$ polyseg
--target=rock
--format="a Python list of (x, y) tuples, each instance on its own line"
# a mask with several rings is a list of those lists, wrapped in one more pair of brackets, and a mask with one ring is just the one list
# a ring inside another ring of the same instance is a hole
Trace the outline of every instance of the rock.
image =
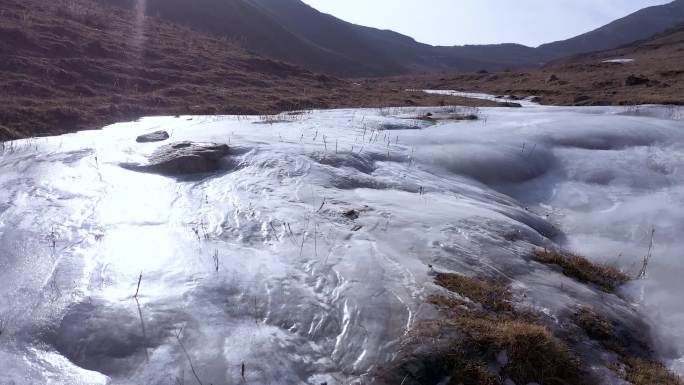
[(575, 104), (587, 102), (587, 101), (591, 100), (591, 97), (586, 95), (580, 95), (576, 97), (575, 97), (573, 101)]
[(497, 105), (497, 107), (506, 107), (519, 108), (523, 106), (519, 103), (509, 102), (499, 102), (495, 105)]
[(220, 168), (219, 161), (231, 152), (226, 144), (206, 143), (197, 143), (184, 141), (163, 146), (156, 150), (148, 159), (148, 163), (144, 165), (127, 166), (137, 171), (155, 173), (172, 176), (204, 173), (216, 171)]
[(169, 139), (169, 134), (165, 131), (157, 131), (155, 132), (154, 132), (138, 136), (136, 139), (136, 142), (141, 143), (157, 142), (162, 141)]
[(506, 351), (504, 350), (502, 350), (498, 355), (497, 357), (497, 361), (500, 365), (505, 366), (509, 363), (509, 357)]
[(542, 99), (542, 98), (538, 96), (533, 96), (535, 97), (530, 98), (530, 102), (535, 103), (541, 103)]
[(549, 83), (558, 81), (559, 79), (554, 73), (547, 78), (546, 82)]
[(381, 130), (386, 130), (390, 131), (397, 130), (419, 130), (426, 127), (430, 125), (431, 123), (427, 121), (427, 117), (421, 117), (424, 119), (418, 119), (418, 122), (423, 121), (426, 125), (410, 124), (386, 123), (381, 125), (379, 128)]
[(360, 214), (360, 213), (358, 210), (354, 209), (348, 209), (344, 211), (343, 211), (342, 215), (347, 218), (350, 219), (354, 220), (359, 218)]
[(634, 86), (641, 85), (649, 83), (650, 79), (633, 75), (631, 75), (626, 78), (625, 83), (626, 86)]

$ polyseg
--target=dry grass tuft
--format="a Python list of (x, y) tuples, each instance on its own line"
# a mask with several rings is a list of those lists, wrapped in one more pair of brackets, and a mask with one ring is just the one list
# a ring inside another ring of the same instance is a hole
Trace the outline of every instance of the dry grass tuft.
[(614, 267), (604, 265), (596, 264), (583, 257), (559, 253), (554, 251), (536, 250), (533, 255), (537, 261), (547, 264), (552, 264), (560, 266), (564, 275), (574, 278), (582, 282), (595, 284), (603, 290), (607, 292), (613, 292), (620, 286), (630, 280), (629, 275)]
[(580, 362), (561, 341), (556, 338), (546, 327), (523, 320), (516, 319), (510, 320), (505, 319), (481, 317), (466, 317), (461, 324), (470, 341), (476, 344), (484, 358), (495, 359), (494, 354), (505, 351), (508, 357), (508, 361), (502, 369), (502, 374), (517, 383), (528, 383), (532, 382), (552, 384), (559, 379), (567, 380), (569, 384), (579, 384), (581, 369)]
[(684, 384), (681, 378), (671, 372), (660, 363), (650, 360), (633, 357), (627, 357), (629, 358), (624, 358), (626, 366), (624, 375), (624, 379), (634, 385), (652, 385), (656, 384), (661, 385), (680, 385)]
[(500, 382), (495, 375), (491, 373), (485, 365), (481, 363), (468, 362), (462, 362), (462, 366), (459, 366), (458, 369), (453, 371), (450, 384), (452, 383), (456, 384), (473, 385), (498, 385)]
[[(119, 121), (128, 121), (147, 115), (273, 115), (285, 111), (334, 108), (367, 107), (406, 107), (442, 105), (489, 106), (495, 102), (407, 91), (405, 87), (388, 88), (374, 81), (354, 82), (314, 73), (289, 64), (256, 56), (227, 39), (219, 38), (153, 17), (146, 17), (143, 31), (138, 31), (136, 14), (129, 9), (110, 6), (101, 1), (83, 0), (3, 0), (0, 19), (0, 141), (35, 136), (52, 135), (99, 127)], [(136, 30), (144, 43), (141, 49), (132, 37)], [(296, 114), (279, 116), (278, 120), (291, 121)], [(275, 118), (263, 117), (267, 124)]]
[(444, 118), (444, 120), (458, 121), (469, 120), (478, 120), (479, 118), (477, 115), (473, 114), (457, 114), (453, 115), (450, 115)]
[(451, 376), (450, 384), (469, 384), (502, 385), (507, 377), (519, 384), (533, 383), (573, 385), (586, 385), (580, 363), (570, 350), (545, 327), (537, 322), (534, 315), (515, 311), (510, 302), (511, 293), (505, 286), (462, 275), (439, 273), (435, 282), (446, 289), (476, 302), (481, 306), (452, 297), (438, 296), (430, 297), (429, 301), (448, 314), (448, 320), (426, 322), (414, 331), (413, 337), (418, 341), (433, 340), (436, 346), (426, 357), (422, 357), (423, 362), (427, 362), (425, 371), (444, 370), (443, 376)]
[(492, 311), (510, 311), (513, 309), (510, 301), (510, 292), (506, 287), (474, 278), (464, 276), (456, 274), (439, 273), (434, 282), (448, 290), (459, 294), (481, 304), (486, 309)]
[[(380, 378), (386, 383), (401, 383), (405, 385), (436, 384), (448, 377), (450, 385), (503, 385), (509, 379), (518, 384), (534, 383), (552, 385), (591, 385), (599, 382), (586, 370), (582, 360), (565, 344), (570, 341), (577, 342), (577, 336), (567, 336), (567, 340), (560, 340), (543, 322), (544, 318), (534, 313), (515, 309), (511, 302), (511, 292), (507, 287), (496, 282), (455, 274), (439, 273), (435, 278), (436, 284), (457, 295), (434, 295), (427, 300), (438, 307), (447, 318), (422, 321), (416, 324), (402, 348), (404, 358), (397, 367), (381, 373)], [(574, 321), (590, 338), (601, 343), (604, 348), (615, 352), (620, 359), (610, 367), (626, 381), (634, 385), (684, 385), (681, 380), (662, 365), (650, 358), (651, 352), (641, 335), (619, 321), (610, 320), (595, 313), (591, 308), (583, 307), (575, 314)], [(585, 259), (540, 251), (536, 257), (548, 263), (558, 264), (571, 276), (597, 284), (604, 289), (616, 287), (613, 282), (622, 282), (628, 278), (616, 269), (593, 265)]]
[(589, 337), (601, 343), (606, 349), (611, 350), (618, 354), (623, 365), (614, 365), (612, 369), (625, 380), (634, 385), (683, 385), (682, 379), (670, 371), (660, 363), (651, 359), (640, 357), (635, 353), (631, 352), (630, 345), (634, 342), (617, 332), (615, 323), (596, 313), (591, 308), (581, 307), (575, 316), (575, 323), (582, 328)]
[(613, 340), (617, 339), (615, 332), (614, 327), (610, 321), (602, 317), (599, 317), (591, 308), (585, 307), (581, 307), (575, 317), (575, 321), (587, 334), (591, 338), (595, 340)]

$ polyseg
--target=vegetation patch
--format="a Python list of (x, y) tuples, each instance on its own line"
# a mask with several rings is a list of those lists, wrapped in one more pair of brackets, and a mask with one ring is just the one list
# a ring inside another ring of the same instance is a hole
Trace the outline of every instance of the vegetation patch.
[(632, 357), (622, 357), (626, 365), (624, 372), (624, 379), (634, 385), (651, 385), (655, 384), (662, 385), (680, 385), (684, 384), (681, 378), (667, 369), (660, 363), (652, 360), (639, 358), (631, 356)]
[[(137, 15), (129, 9), (110, 6), (107, 2), (83, 0), (4, 0), (0, 22), (0, 141), (36, 136), (53, 135), (100, 127), (114, 122), (127, 121), (150, 115), (261, 115), (263, 123), (291, 122), (297, 114), (266, 117), (286, 111), (334, 108), (377, 108), (449, 105), (472, 106), (494, 106), (495, 102), (419, 92), (407, 92), (405, 87), (388, 87), (377, 80), (362, 80), (358, 83), (325, 75), (319, 75), (295, 66), (256, 56), (242, 48), (237, 41), (213, 36), (153, 17), (146, 17), (144, 30), (138, 30)], [(138, 32), (145, 47), (136, 46), (134, 39), (124, 38)]]
[[(634, 385), (684, 385), (682, 379), (658, 362), (643, 356), (641, 344), (637, 339), (618, 331), (619, 324), (598, 314), (588, 307), (581, 307), (575, 316), (575, 322), (590, 338), (599, 342), (603, 347), (616, 353), (620, 358), (620, 364), (613, 365), (612, 369), (625, 380)], [(639, 349), (634, 350), (635, 342)]]
[[(459, 323), (466, 337), (459, 352), (466, 353), (463, 358), (466, 362), (474, 360), (489, 367), (493, 361), (503, 366), (498, 374), (499, 380), (511, 379), (516, 383), (526, 384), (531, 382), (551, 384), (558, 383), (563, 380), (570, 384), (580, 384), (581, 370), (580, 362), (561, 341), (554, 337), (552, 333), (544, 326), (522, 319), (507, 317), (469, 317), (462, 318)], [(457, 383), (467, 383), (457, 364), (452, 375), (452, 379), (461, 378)], [(462, 348), (469, 345), (469, 349)]]
[(439, 273), (435, 280), (438, 285), (480, 304), (485, 309), (491, 311), (512, 311), (513, 308), (510, 302), (510, 291), (504, 286), (474, 278), (456, 274)]
[[(554, 336), (551, 331), (539, 322), (534, 314), (515, 311), (510, 301), (511, 293), (506, 287), (497, 283), (455, 274), (439, 273), (434, 282), (459, 296), (433, 296), (428, 299), (447, 315), (447, 319), (420, 323), (411, 334), (406, 348), (414, 349), (412, 356), (398, 372), (405, 373), (398, 381), (408, 384), (435, 384), (448, 377), (448, 384), (481, 385), (502, 385), (509, 379), (518, 384), (530, 383), (568, 385), (588, 384), (581, 367), (580, 362), (565, 344)], [(428, 351), (424, 351), (426, 341), (430, 341)]]
[(552, 264), (560, 267), (564, 275), (574, 278), (584, 283), (591, 283), (596, 285), (603, 290), (607, 292), (613, 292), (620, 286), (630, 280), (630, 276), (624, 272), (614, 267), (594, 263), (583, 257), (565, 254), (556, 251), (536, 250), (534, 256), (536, 260), (545, 264)]

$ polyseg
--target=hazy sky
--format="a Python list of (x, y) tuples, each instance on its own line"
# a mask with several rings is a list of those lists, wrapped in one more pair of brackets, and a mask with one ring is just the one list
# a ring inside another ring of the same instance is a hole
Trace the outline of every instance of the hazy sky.
[(419, 41), (439, 45), (455, 45), (512, 42), (535, 46), (544, 43), (568, 38), (591, 30), (645, 7), (667, 3), (672, 0), (303, 0), (308, 4), (321, 11), (353, 23), (385, 29), (390, 29), (410, 36)]

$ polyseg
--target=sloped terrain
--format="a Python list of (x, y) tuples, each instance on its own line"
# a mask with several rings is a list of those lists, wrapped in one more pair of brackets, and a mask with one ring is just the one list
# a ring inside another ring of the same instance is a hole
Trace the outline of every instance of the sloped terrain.
[[(449, 46), (433, 46), (417, 42), (410, 37), (394, 32), (352, 24), (320, 12), (299, 0), (146, 0), (147, 13), (178, 22), (195, 29), (234, 40), (257, 53), (296, 64), (312, 70), (342, 76), (383, 76), (444, 71), (502, 70), (508, 68), (537, 67), (551, 60), (580, 53), (614, 48), (640, 39), (644, 39), (684, 21), (684, 1), (678, 0), (673, 3), (644, 9), (601, 28), (571, 39), (534, 48), (516, 44)], [(99, 0), (131, 8), (135, 7), (135, 0)]]
[(591, 52), (613, 49), (653, 36), (684, 22), (684, 0), (676, 0), (667, 4), (645, 8), (590, 32), (565, 40), (542, 45), (538, 48), (556, 58)]
[[(391, 31), (355, 25), (320, 12), (299, 0), (249, 0), (262, 7), (278, 22), (301, 37), (329, 51), (341, 54), (358, 62), (357, 67), (345, 69), (358, 76), (394, 75), (402, 73), (448, 71), (467, 71), (525, 65), (534, 66), (544, 60), (544, 56), (539, 54), (532, 48), (517, 44), (482, 45), (445, 47), (437, 47), (417, 42), (413, 38)], [(371, 62), (375, 71), (367, 72), (364, 66)], [(300, 58), (299, 64), (307, 66), (308, 58)], [(326, 72), (339, 73), (338, 69), (326, 68)]]
[[(335, 110), (273, 117), (203, 116), (157, 117), (64, 136), (13, 141), (0, 149), (0, 384), (160, 385), (179, 384), (347, 385), (352, 383), (422, 385), (473, 383), (497, 385), (520, 384), (626, 385), (681, 385), (681, 381), (663, 369), (661, 362), (676, 368), (684, 353), (682, 293), (684, 212), (675, 209), (684, 199), (681, 119), (664, 107), (645, 107), (638, 111), (620, 107), (549, 107), (533, 105), (514, 109), (424, 108)], [(128, 167), (156, 162), (159, 151), (192, 146), (185, 141), (216, 144), (224, 156), (209, 173), (189, 174)], [(163, 142), (137, 143), (136, 136), (165, 128), (171, 138)], [(585, 260), (548, 256), (565, 249), (614, 268), (597, 268)], [(655, 228), (655, 242), (643, 279), (635, 280), (647, 251)], [(475, 114), (479, 119), (460, 121), (446, 117)]]
[(316, 74), (295, 66), (257, 56), (224, 39), (214, 38), (153, 17), (142, 17), (129, 10), (86, 0), (29, 1), (3, 0), (0, 18), (0, 140), (37, 135), (64, 133), (86, 128), (96, 128), (111, 122), (134, 119), (144, 115), (202, 113), (261, 114), (301, 108), (360, 106), (467, 104), (468, 100), (443, 98), (437, 99), (421, 94), (410, 94), (402, 90), (372, 89), (328, 76)]
[[(335, 48), (317, 44), (316, 39), (305, 39), (279, 20), (279, 13), (273, 13), (263, 8), (260, 3), (246, 0), (147, 0), (145, 4), (147, 14), (178, 23), (199, 31), (230, 39), (261, 55), (300, 65), (306, 64), (306, 68), (316, 71), (333, 72), (340, 76), (360, 73), (379, 74), (381, 67), (386, 66), (388, 71), (398, 72), (399, 68), (396, 64), (373, 55), (371, 50), (347, 31), (331, 30), (329, 25), (321, 26), (319, 18), (305, 18), (297, 21), (314, 27), (325, 26), (312, 35), (341, 33), (347, 39), (339, 42), (354, 49), (358, 55), (364, 56), (362, 61), (347, 52), (337, 52)], [(135, 8), (137, 0), (102, 0), (102, 2), (116, 5), (131, 9)], [(325, 71), (332, 68), (337, 71)], [(273, 9), (278, 12), (282, 9)]]
[(656, 103), (680, 105), (684, 104), (684, 71), (681, 66), (684, 61), (684, 25), (642, 41), (621, 48), (582, 55), (552, 63), (538, 70), (514, 70), (502, 72), (404, 77), (387, 80), (387, 87), (401, 85), (424, 89), (454, 89), (485, 92), (498, 95), (513, 95), (517, 97), (538, 96), (542, 104), (557, 105), (630, 105)]

